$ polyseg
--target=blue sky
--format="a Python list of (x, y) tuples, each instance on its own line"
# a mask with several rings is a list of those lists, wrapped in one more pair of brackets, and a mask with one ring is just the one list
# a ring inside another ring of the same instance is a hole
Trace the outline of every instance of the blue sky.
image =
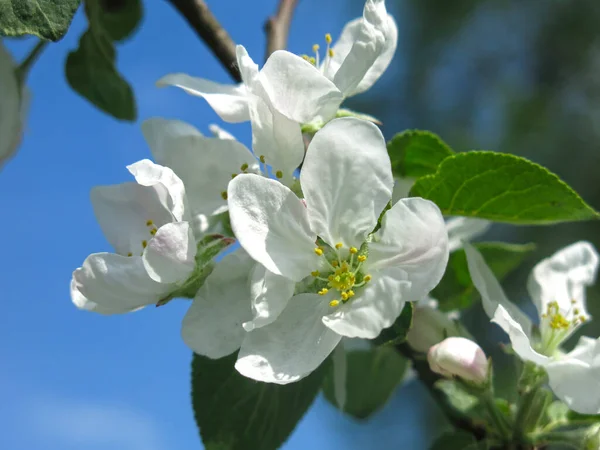
[[(189, 403), (189, 366), (191, 355), (179, 337), (180, 323), (187, 305), (183, 300), (159, 309), (151, 308), (129, 315), (105, 317), (77, 310), (68, 298), (71, 273), (90, 253), (111, 250), (95, 221), (88, 194), (93, 185), (119, 183), (130, 179), (124, 166), (149, 155), (137, 124), (121, 123), (98, 111), (71, 91), (65, 80), (63, 65), (68, 51), (74, 49), (86, 23), (80, 10), (67, 36), (57, 44), (50, 45), (35, 66), (27, 83), (33, 95), (24, 140), (17, 156), (6, 165), (0, 174), (0, 201), (4, 206), (4, 219), (0, 223), (0, 234), (4, 239), (0, 276), (3, 294), (0, 321), (0, 399), (0, 447), (13, 450), (60, 449), (184, 450), (201, 448)], [(184, 72), (229, 83), (228, 75), (167, 2), (146, 1), (145, 19), (139, 33), (118, 48), (118, 66), (135, 90), (140, 120), (155, 116), (184, 119), (206, 132), (209, 123), (218, 123), (218, 118), (203, 101), (174, 89), (157, 89), (153, 83), (165, 73)], [(412, 384), (369, 424), (358, 424), (342, 416), (322, 399), (317, 400), (284, 449), (326, 449), (337, 443), (341, 448), (369, 448), (376, 436), (379, 448), (425, 448), (417, 426), (427, 420), (424, 410), (416, 406), (419, 388)], [(337, 35), (345, 21), (361, 14), (361, 6), (355, 2), (353, 10), (343, 1), (302, 0), (297, 10), (290, 38), (290, 49), (296, 53), (305, 53), (328, 32)], [(211, 2), (213, 10), (238, 43), (243, 43), (258, 62), (264, 53), (263, 21), (274, 10), (276, 1), (235, 2), (235, 14), (230, 14), (233, 1)], [(13, 40), (6, 45), (18, 60), (32, 47), (33, 40)], [(248, 145), (250, 132), (247, 124), (226, 127)]]

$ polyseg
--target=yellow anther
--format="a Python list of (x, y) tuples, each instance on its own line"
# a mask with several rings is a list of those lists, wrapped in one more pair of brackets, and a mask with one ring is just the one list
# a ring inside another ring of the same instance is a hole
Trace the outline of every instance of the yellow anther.
[(130, 252), (126, 255), (129, 257), (133, 256), (133, 253)]
[(580, 317), (579, 315), (579, 320), (583, 323), (587, 321), (585, 320), (587, 320), (585, 316), (581, 315)]
[(333, 262), (331, 263), (333, 267), (337, 267), (339, 266), (339, 262), (334, 260), (335, 261), (331, 261)]
[(330, 33), (327, 33), (325, 36), (325, 40), (327, 44), (331, 44), (332, 40), (332, 37)]
[(308, 55), (304, 54), (300, 56), (303, 57), (301, 58), (308, 62), (310, 61), (310, 57)]
[(326, 295), (328, 293), (328, 289), (326, 288), (321, 289), (318, 293), (320, 295)]
[(314, 57), (310, 57), (308, 60), (308, 62), (312, 64), (313, 65), (317, 64), (316, 63), (316, 59)]
[(246, 171), (248, 168), (249, 167), (247, 163), (243, 163), (245, 164), (242, 164), (240, 168), (242, 172), (243, 171)]
[(340, 303), (339, 300), (335, 299), (329, 302), (329, 306), (332, 307), (337, 307), (339, 304)]
[(313, 52), (317, 52), (320, 48), (321, 47), (317, 44), (314, 44), (312, 47)]
[(317, 269), (316, 271), (312, 271), (311, 274), (313, 277), (317, 277), (321, 274), (320, 273)]
[(147, 220), (146, 225), (147, 226), (151, 226), (153, 225), (153, 221), (151, 220)]
[(222, 191), (221, 194), (221, 198), (222, 196), (223, 200), (227, 200), (228, 199), (228, 195), (226, 191)]
[(342, 292), (341, 295), (342, 301), (347, 301), (349, 297), (347, 293), (348, 292)]
[(573, 299), (570, 300), (571, 304), (576, 304), (577, 302), (577, 300)]
[(328, 49), (328, 54), (331, 59), (334, 55), (334, 50), (332, 49)]
[(278, 179), (281, 179), (283, 176), (283, 172), (281, 170), (277, 170), (275, 174)]
[(315, 248), (314, 251), (316, 255), (321, 256), (323, 255), (323, 250), (320, 248)]
[(260, 162), (264, 164), (266, 162), (265, 157), (264, 155), (260, 155), (259, 158)]
[(348, 271), (349, 267), (346, 261), (344, 261), (341, 266), (342, 271)]
[(579, 315), (580, 310), (577, 308), (576, 307), (573, 311), (574, 316), (575, 315)]
[(342, 248), (343, 247), (343, 243), (339, 242), (336, 245), (335, 243), (335, 248), (338, 249)]
[(234, 174), (231, 175), (231, 179), (233, 179), (238, 175), (234, 173)]
[(569, 328), (571, 324), (565, 317), (558, 313), (551, 316), (550, 322), (549, 326), (553, 329), (567, 329)]
[(359, 262), (363, 262), (366, 261), (367, 257), (364, 255), (359, 255), (357, 258), (357, 259)]
[(359, 250), (355, 247), (350, 247), (349, 251), (350, 251), (351, 254), (356, 254), (358, 251)]
[(353, 290), (348, 290), (347, 292), (348, 298), (352, 298), (355, 294)]
[(365, 275), (363, 279), (365, 281), (363, 282), (368, 282), (372, 279), (371, 275)]
[(157, 228), (154, 228), (150, 230), (150, 233), (153, 237), (157, 232)]
[(144, 240), (142, 242), (142, 247), (145, 248), (147, 247), (147, 242), (148, 241)]

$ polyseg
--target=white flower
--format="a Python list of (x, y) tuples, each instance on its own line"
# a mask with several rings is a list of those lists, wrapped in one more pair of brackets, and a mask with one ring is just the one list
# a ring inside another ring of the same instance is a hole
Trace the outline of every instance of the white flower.
[(14, 154), (21, 140), (24, 125), (28, 96), (27, 90), (22, 86), (17, 76), (16, 70), (17, 68), (11, 56), (0, 39), (0, 153), (0, 164), (3, 163)]
[[(363, 16), (348, 23), (334, 46), (330, 48), (331, 36), (326, 36), (327, 47), (324, 61), (314, 61), (314, 65), (302, 58), (286, 51), (276, 51), (270, 56), (259, 74), (259, 81), (274, 108), (288, 118), (299, 123), (307, 123), (315, 121), (326, 122), (334, 116), (344, 98), (363, 92), (370, 88), (388, 67), (396, 49), (398, 33), (394, 19), (387, 14), (384, 0), (366, 0)], [(190, 94), (203, 97), (223, 120), (230, 122), (241, 122), (250, 120), (248, 79), (244, 78), (244, 83), (236, 86), (224, 85), (182, 74), (170, 74), (158, 81), (159, 86), (172, 85), (180, 87)], [(319, 47), (315, 45), (313, 49), (318, 54)]]
[(478, 384), (486, 382), (488, 377), (488, 362), (485, 354), (481, 348), (474, 342), (468, 339), (460, 337), (450, 337), (430, 348), (427, 357), (431, 370), (446, 377), (451, 377), (455, 376)]
[(380, 229), (371, 236), (381, 213), (390, 200), (393, 181), (384, 139), (377, 127), (368, 122), (350, 118), (333, 120), (317, 133), (309, 145), (300, 178), (305, 200), (300, 200), (292, 191), (277, 181), (254, 175), (239, 175), (229, 184), (228, 197), (232, 227), (243, 248), (268, 271), (279, 277), (280, 287), (271, 289), (266, 280), (261, 281), (272, 293), (266, 301), (276, 303), (276, 309), (282, 311), (275, 321), (250, 332), (242, 345), (236, 367), (242, 374), (254, 379), (284, 384), (304, 377), (317, 367), (338, 344), (342, 336), (372, 338), (394, 322), (406, 302), (422, 298), (438, 283), (444, 272), (448, 258), (447, 235), (439, 208), (431, 202), (418, 198), (402, 200), (385, 213)]
[(559, 347), (582, 324), (590, 319), (585, 303), (585, 288), (595, 281), (598, 264), (598, 255), (592, 245), (586, 242), (578, 242), (559, 251), (536, 265), (531, 274), (528, 285), (528, 290), (539, 315), (538, 333), (534, 333), (532, 322), (519, 308), (507, 299), (499, 283), (477, 250), (469, 245), (465, 245), (469, 269), (474, 284), (482, 296), (482, 304), (488, 316), (508, 334), (514, 350), (523, 360), (530, 361), (545, 368), (549, 376), (550, 384), (556, 395), (578, 412), (600, 413), (600, 392), (597, 388), (597, 382), (591, 387), (591, 382), (598, 373), (596, 355), (600, 354), (600, 348), (596, 351), (596, 342), (588, 338), (582, 338), (574, 351), (563, 356)]
[(155, 304), (177, 288), (195, 269), (196, 242), (188, 220), (183, 182), (169, 169), (155, 164), (148, 160), (143, 160), (127, 167), (137, 181), (117, 185), (96, 187), (92, 190), (91, 197), (96, 216), (107, 239), (114, 248), (116, 253), (96, 253), (87, 257), (82, 267), (75, 270), (71, 283), (71, 297), (77, 307), (105, 314), (122, 313), (132, 311), (146, 305)]

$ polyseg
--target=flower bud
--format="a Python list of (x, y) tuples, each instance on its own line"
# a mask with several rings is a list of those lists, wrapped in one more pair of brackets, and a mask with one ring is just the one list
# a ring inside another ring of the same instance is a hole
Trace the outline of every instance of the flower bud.
[(437, 309), (437, 302), (431, 300), (427, 302), (418, 302), (414, 310), (412, 324), (410, 329), (406, 337), (408, 343), (414, 350), (425, 353), (434, 345), (439, 343), (449, 336), (461, 336), (461, 331), (454, 320), (452, 320), (451, 315)]
[(465, 338), (459, 337), (451, 337), (430, 348), (427, 357), (431, 370), (446, 377), (451, 377), (456, 376), (461, 378), (478, 384), (486, 382), (488, 375), (488, 362), (486, 356), (481, 348), (474, 342)]

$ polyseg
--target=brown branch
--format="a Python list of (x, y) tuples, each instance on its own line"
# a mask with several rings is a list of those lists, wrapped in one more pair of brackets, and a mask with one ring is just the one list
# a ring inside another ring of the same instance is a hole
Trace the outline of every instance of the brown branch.
[(277, 12), (266, 21), (264, 29), (267, 35), (267, 43), (265, 60), (275, 51), (285, 49), (287, 46), (289, 31), (295, 7), (297, 6), (298, 0), (280, 0)]
[(235, 43), (226, 31), (211, 12), (204, 0), (168, 0), (180, 13), (187, 21), (197, 34), (206, 44), (236, 82), (242, 82), (241, 77), (237, 63)]

